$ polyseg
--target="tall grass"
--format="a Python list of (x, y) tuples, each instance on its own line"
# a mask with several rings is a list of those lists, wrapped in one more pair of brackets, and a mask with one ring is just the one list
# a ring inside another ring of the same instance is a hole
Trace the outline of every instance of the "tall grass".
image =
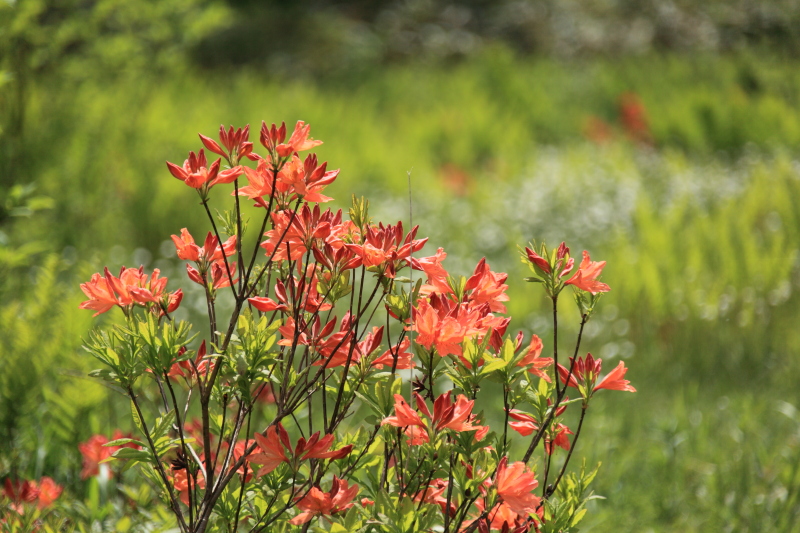
[[(345, 204), (351, 193), (371, 195), (375, 218), (408, 221), (408, 171), (416, 224), (450, 254), (444, 266), (465, 275), (484, 254), (494, 270), (510, 271), (512, 326), (550, 338), (542, 301), (520, 279), (527, 274), (514, 247), (529, 240), (568, 241), (576, 257), (584, 248), (608, 264), (603, 279), (613, 287), (587, 331), (584, 348), (610, 362), (629, 357), (629, 377), (640, 392), (635, 396), (601, 398), (580, 452), (604, 463), (596, 490), (610, 499), (596, 503), (590, 515), (590, 531), (794, 531), (800, 512), (800, 459), (798, 292), (800, 281), (800, 171), (796, 160), (800, 131), (800, 73), (795, 66), (745, 54), (733, 57), (658, 56), (588, 63), (520, 60), (501, 49), (443, 69), (415, 64), (347, 79), (278, 79), (265, 72), (180, 72), (171, 80), (128, 80), (112, 87), (88, 84), (64, 91), (57, 83), (34, 88), (24, 167), (18, 171), (56, 201), (55, 209), (17, 227), (17, 239), (46, 239), (53, 251), (115, 268), (126, 262), (152, 262), (184, 282), (181, 266), (161, 243), (184, 226), (197, 233), (205, 224), (190, 191), (167, 173), (164, 160), (179, 162), (200, 144), (194, 132), (213, 133), (221, 123), (258, 127), (261, 119), (310, 122), (313, 137), (325, 140), (319, 155), (343, 172), (329, 193)], [(115, 408), (100, 390), (66, 371), (87, 372), (76, 350), (91, 321), (75, 311), (80, 295), (58, 283), (57, 261), (38, 271), (35, 291), (2, 306), (0, 336), (8, 340), (10, 373), (0, 380), (5, 430), (14, 427), (19, 451), (14, 467), (35, 475), (43, 468), (59, 468), (65, 481), (77, 444), (91, 430), (109, 430)], [(618, 98), (624, 92), (635, 92), (646, 107), (654, 146), (628, 142), (618, 118)], [(613, 140), (598, 147), (582, 135), (592, 114), (610, 123)], [(562, 299), (565, 317), (574, 312), (568, 298)]]

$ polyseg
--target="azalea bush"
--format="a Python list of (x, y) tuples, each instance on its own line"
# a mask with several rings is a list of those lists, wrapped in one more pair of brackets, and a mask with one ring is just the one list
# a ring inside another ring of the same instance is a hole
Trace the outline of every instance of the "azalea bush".
[[(187, 277), (204, 293), (207, 322), (199, 326), (172, 318), (183, 301), (183, 289), (169, 290), (159, 271), (123, 267), (117, 276), (106, 269), (81, 286), (88, 299), (80, 306), (98, 315), (119, 307), (121, 321), (90, 334), (85, 348), (104, 365), (91, 374), (128, 397), (138, 435), (84, 442), (84, 477), (108, 475), (107, 463), (123, 470), (135, 468), (171, 511), (181, 531), (306, 531), (321, 528), (333, 531), (575, 531), (585, 513), (596, 468), (571, 466), (590, 403), (600, 389), (632, 391), (623, 362), (602, 378), (602, 361), (579, 351), (583, 330), (609, 287), (598, 279), (605, 263), (592, 261), (587, 251), (578, 265), (567, 246), (530, 245), (521, 252), (536, 285), (553, 304), (552, 358), (542, 356), (545, 344), (537, 335), (511, 334), (505, 308), (507, 275), (492, 271), (484, 258), (469, 276), (453, 276), (443, 266), (447, 253), (440, 247), (431, 257), (422, 255), (427, 239), (417, 237), (418, 229), (371, 221), (368, 200), (354, 198), (347, 214), (319, 207), (332, 199), (322, 193), (338, 176), (314, 155), (299, 156), (322, 143), (310, 137), (309, 126), (299, 121), (290, 136), (285, 125), (261, 126), (259, 155), (247, 128), (220, 128), (219, 141), (200, 135), (203, 147), (181, 165), (167, 163), (169, 172), (197, 193), (211, 230), (198, 240), (185, 228), (172, 235), (178, 257), (186, 262)], [(558, 303), (568, 285), (578, 307), (579, 333), (567, 356), (559, 354)], [(247, 239), (248, 224), (241, 211), (246, 200), (264, 211), (257, 234)], [(214, 216), (208, 202), (221, 189), (232, 196), (229, 209)], [(206, 151), (220, 156), (211, 163)]]

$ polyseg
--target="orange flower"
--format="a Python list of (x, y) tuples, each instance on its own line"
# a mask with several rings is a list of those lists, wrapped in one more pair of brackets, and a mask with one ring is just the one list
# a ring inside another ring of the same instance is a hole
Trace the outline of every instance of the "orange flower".
[(609, 286), (597, 280), (603, 269), (606, 264), (606, 261), (598, 262), (591, 262), (589, 252), (583, 251), (583, 259), (577, 272), (565, 282), (565, 285), (573, 285), (583, 290), (594, 294), (611, 291)]
[[(335, 437), (331, 434), (327, 434), (320, 439), (320, 432), (313, 433), (307, 441), (301, 436), (293, 450), (287, 432), (279, 422), (276, 426), (269, 426), (266, 437), (258, 433), (254, 435), (257, 443), (262, 452), (250, 456), (248, 460), (252, 463), (264, 465), (255, 475), (259, 476), (269, 473), (283, 462), (296, 463), (310, 459), (340, 459), (347, 456), (352, 450), (353, 445), (347, 445), (337, 450), (330, 450)], [(288, 449), (289, 455), (285, 454)]]
[[(488, 530), (479, 526), (478, 531), (500, 531), (510, 533), (522, 533), (532, 531), (528, 525), (529, 513), (516, 513), (506, 502), (501, 502), (493, 507), (487, 514)], [(483, 498), (476, 500), (475, 505), (478, 510), (483, 513), (485, 509), (485, 500)], [(473, 521), (464, 524), (469, 526)], [(482, 521), (483, 524), (487, 523)]]
[[(88, 440), (78, 445), (79, 450), (83, 457), (83, 468), (81, 472), (81, 478), (84, 479), (91, 477), (100, 475), (101, 471), (100, 462), (112, 456), (115, 450), (111, 447), (105, 447), (104, 445), (109, 442), (107, 437), (98, 434), (93, 436)], [(113, 475), (110, 469), (107, 465), (104, 469), (106, 477), (110, 479)]]
[(358, 485), (355, 484), (350, 488), (347, 482), (338, 478), (334, 475), (332, 487), (330, 492), (324, 494), (318, 487), (312, 487), (306, 496), (301, 499), (297, 502), (297, 508), (303, 511), (288, 522), (293, 525), (299, 525), (307, 522), (316, 516), (322, 516), (331, 515), (345, 511), (353, 506), (352, 500), (355, 498), (358, 492)]
[[(289, 185), (282, 181), (278, 180), (276, 175), (270, 165), (270, 161), (266, 159), (259, 159), (255, 170), (249, 167), (243, 167), (244, 171), (250, 185), (239, 188), (238, 193), (241, 196), (246, 196), (251, 199), (255, 200), (257, 206), (268, 208), (268, 202), (263, 198), (271, 198), (274, 189), (279, 196), (278, 201), (278, 206), (285, 206), (289, 199), (288, 192), (292, 189)], [(231, 194), (236, 194), (235, 191)]]
[(45, 476), (40, 479), (38, 485), (39, 489), (39, 493), (37, 506), (40, 510), (48, 507), (60, 496), (63, 491), (63, 487), (59, 485), (50, 477)]
[(594, 391), (602, 389), (636, 392), (635, 388), (631, 386), (629, 381), (624, 379), (627, 369), (621, 361), (612, 371), (595, 385), (601, 371), (602, 359), (594, 359), (590, 352), (585, 358), (579, 358), (573, 362), (573, 358), (570, 358), (573, 373), (570, 375), (569, 369), (559, 364), (558, 369), (559, 376), (564, 384), (579, 389), (584, 397), (590, 397)]
[[(104, 470), (106, 475), (109, 479), (114, 475), (108, 466), (103, 467), (100, 463), (111, 456), (118, 450), (124, 447), (138, 449), (138, 446), (132, 443), (116, 446), (105, 446), (110, 440), (103, 435), (96, 434), (86, 441), (77, 445), (83, 457), (83, 468), (81, 474), (82, 479), (100, 475)], [(131, 434), (124, 434), (118, 429), (114, 431), (111, 440), (116, 440), (124, 438), (131, 438)]]
[(519, 513), (534, 513), (539, 505), (540, 499), (531, 492), (539, 485), (533, 472), (528, 471), (524, 462), (516, 462), (508, 466), (508, 460), (505, 456), (499, 463), (494, 484), (499, 495), (512, 511)]
[[(509, 422), (509, 426), (516, 431), (522, 436), (528, 436), (539, 429), (537, 420), (531, 415), (522, 411), (514, 409), (509, 411), (509, 416), (515, 422)], [(554, 429), (545, 433), (545, 450), (548, 454), (552, 454), (555, 445), (568, 451), (569, 448), (569, 440), (567, 435), (573, 434), (568, 427), (560, 423)], [(560, 416), (566, 409), (567, 405), (560, 405), (556, 412), (556, 416)], [(552, 433), (556, 436), (553, 438)]]
[[(280, 157), (287, 157), (293, 153), (308, 150), (322, 144), (322, 141), (316, 140), (309, 138), (310, 125), (306, 125), (303, 121), (298, 121), (288, 143), (275, 145), (275, 150)], [(285, 128), (282, 130), (285, 132)]]
[[(410, 438), (408, 445), (417, 445), (429, 442), (431, 437), (446, 429), (457, 432), (470, 431), (476, 431), (477, 440), (481, 440), (488, 431), (488, 427), (472, 425), (476, 415), (471, 414), (475, 402), (460, 394), (454, 403), (451, 397), (451, 390), (439, 396), (435, 401), (432, 415), (423, 398), (417, 392), (413, 393), (417, 409), (429, 419), (432, 423), (426, 424), (415, 410), (411, 407), (400, 394), (395, 394), (395, 416), (386, 417), (380, 425), (386, 424), (401, 428), (406, 428), (406, 433)], [(420, 428), (429, 434), (424, 433), (415, 428)]]
[[(194, 491), (201, 489), (205, 489), (206, 485), (202, 469), (198, 470), (193, 478), (189, 476), (186, 469), (184, 468), (174, 471), (173, 482), (175, 490), (179, 491), (181, 501), (188, 506), (190, 502), (189, 495), (190, 488)], [(196, 491), (194, 497), (195, 503), (197, 500)]]
[(405, 400), (402, 395), (395, 394), (395, 416), (386, 417), (381, 423), (381, 425), (389, 424), (390, 425), (401, 428), (408, 426), (418, 426), (422, 428), (426, 428), (425, 424), (415, 410), (411, 408), (409, 404)]
[(186, 228), (182, 228), (180, 237), (173, 235), (171, 237), (177, 249), (177, 254), (180, 259), (206, 264), (223, 260), (223, 254), (228, 257), (235, 253), (237, 239), (235, 235), (230, 237), (227, 241), (220, 246), (218, 238), (209, 231), (202, 247), (198, 246), (191, 235)]
[(429, 350), (435, 347), (440, 356), (451, 354), (460, 355), (462, 351), (460, 345), (467, 333), (466, 328), (463, 323), (448, 314), (443, 314), (433, 307), (429, 301), (422, 299), (415, 309), (414, 328), (418, 335), (415, 341)]
[(248, 299), (248, 303), (254, 307), (258, 310), (262, 312), (270, 312), (278, 310), (284, 311), (288, 311), (287, 305), (279, 304), (269, 298), (263, 297), (252, 297)]
[(501, 302), (508, 301), (510, 297), (504, 292), (509, 288), (505, 283), (509, 274), (492, 272), (484, 257), (476, 267), (472, 275), (468, 280), (465, 287), (465, 291), (472, 291), (469, 295), (469, 301), (475, 304), (488, 304), (491, 311), (493, 312), (506, 313), (506, 308)]
[[(414, 496), (413, 501), (417, 502), (421, 501), (428, 504), (439, 505), (441, 508), (443, 513), (447, 512), (447, 499), (444, 494), (449, 484), (447, 480), (439, 478), (432, 480), (428, 487), (426, 487), (424, 491), (419, 492)], [(451, 516), (454, 516), (457, 509), (455, 502), (451, 501), (450, 504), (450, 512)]]
[(433, 293), (444, 294), (448, 294), (452, 293), (452, 289), (449, 285), (448, 280), (449, 274), (441, 264), (446, 259), (447, 255), (443, 248), (439, 247), (433, 256), (416, 259), (412, 258), (411, 262), (414, 269), (424, 271), (427, 276), (427, 283), (421, 287), (420, 294), (425, 297)]
[(189, 157), (185, 160), (182, 167), (170, 162), (166, 163), (171, 174), (191, 187), (200, 190), (204, 193), (211, 187), (219, 183), (229, 183), (242, 173), (242, 167), (236, 167), (219, 173), (220, 163), (220, 158), (209, 166), (202, 148), (197, 155), (193, 152), (189, 152)]
[(320, 432), (316, 432), (310, 437), (308, 441), (301, 437), (296, 444), (294, 452), (295, 457), (300, 461), (311, 459), (340, 459), (346, 457), (352, 451), (353, 445), (347, 445), (337, 450), (329, 450), (333, 443), (335, 437), (331, 434), (327, 434), (320, 439)]
[(268, 256), (274, 254), (274, 260), (279, 261), (288, 259), (296, 260), (302, 257), (311, 248), (323, 247), (325, 242), (338, 240), (340, 234), (345, 232), (346, 224), (342, 224), (342, 214), (341, 209), (335, 213), (329, 209), (322, 213), (317, 205), (313, 209), (305, 205), (298, 212), (294, 213), (290, 210), (286, 210), (272, 213), (273, 229), (263, 234), (269, 239), (261, 243)]
[(135, 304), (144, 306), (155, 303), (161, 312), (165, 309), (170, 313), (178, 307), (182, 298), (182, 290), (171, 293), (164, 293), (168, 278), (159, 278), (160, 270), (155, 268), (150, 276), (145, 275), (142, 266), (138, 269), (130, 269), (122, 266), (119, 277), (113, 276), (106, 267), (102, 276), (98, 273), (93, 274), (90, 281), (81, 285), (81, 289), (89, 299), (81, 303), (78, 308), (96, 310), (94, 317), (109, 310), (115, 305), (127, 310)]
[(365, 233), (363, 244), (345, 244), (351, 251), (361, 258), (364, 266), (369, 267), (379, 267), (385, 277), (394, 278), (397, 270), (405, 265), (407, 261), (411, 263), (411, 254), (422, 249), (428, 238), (414, 240), (419, 226), (415, 226), (404, 238), (402, 221), (394, 226), (385, 226), (381, 223), (377, 226), (370, 226)]
[(289, 460), (285, 452), (284, 447), (291, 449), (288, 435), (282, 425), (278, 422), (277, 426), (270, 426), (267, 431), (266, 437), (258, 433), (254, 433), (254, 437), (262, 453), (254, 453), (249, 459), (251, 463), (262, 465), (255, 476), (259, 477), (272, 471), (283, 462), (288, 462)]
[(416, 366), (413, 360), (413, 354), (408, 351), (410, 344), (410, 339), (404, 339), (400, 344), (392, 347), (387, 350), (379, 357), (372, 362), (372, 366), (381, 370), (384, 366), (392, 367), (396, 358), (397, 361), (396, 369), (410, 369)]
[(520, 367), (529, 367), (528, 371), (550, 383), (551, 381), (549, 375), (541, 369), (543, 369), (553, 364), (553, 358), (541, 358), (540, 356), (543, 348), (543, 344), (540, 338), (536, 335), (532, 335), (531, 341), (524, 357), (516, 365)]
[(627, 369), (621, 360), (618, 365), (595, 386), (594, 390), (604, 389), (613, 390), (636, 392), (635, 388), (629, 384), (630, 382), (624, 379)]
[[(189, 360), (185, 360), (173, 363), (167, 375), (175, 381), (179, 376), (190, 381), (195, 375), (195, 367), (201, 375), (206, 376), (210, 370), (214, 369), (214, 362), (206, 359), (207, 351), (205, 341), (202, 341), (193, 364)], [(186, 348), (182, 347), (177, 354), (180, 356), (186, 352)]]
[(212, 139), (201, 134), (199, 136), (206, 149), (219, 155), (233, 160), (237, 160), (243, 157), (250, 157), (253, 147), (252, 143), (248, 142), (249, 134), (249, 125), (234, 131), (231, 125), (226, 133), (224, 125), (220, 125), (219, 134), (220, 140), (228, 152), (223, 151), (219, 144)]
[(290, 161), (283, 167), (278, 175), (278, 179), (291, 187), (295, 194), (302, 196), (306, 202), (321, 203), (331, 201), (332, 198), (322, 195), (321, 191), (328, 185), (334, 181), (338, 175), (339, 170), (326, 172), (327, 162), (317, 165), (318, 161), (316, 155), (312, 154), (306, 157), (305, 161), (301, 161), (295, 154)]

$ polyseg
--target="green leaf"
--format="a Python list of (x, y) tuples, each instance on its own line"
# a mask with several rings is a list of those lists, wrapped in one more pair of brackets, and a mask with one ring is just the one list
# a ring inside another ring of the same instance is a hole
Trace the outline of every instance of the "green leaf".
[(135, 424), (140, 431), (144, 432), (143, 428), (143, 424), (141, 418), (140, 418), (134, 401), (131, 399), (131, 412), (133, 420)]
[(588, 510), (584, 508), (575, 513), (570, 523), (570, 527), (575, 527), (583, 518), (587, 511)]
[(507, 363), (503, 359), (497, 358), (491, 361), (483, 366), (480, 373), (481, 375), (485, 375), (505, 368)]
[(169, 430), (173, 423), (175, 419), (175, 410), (171, 410), (161, 417), (156, 420), (156, 424), (153, 430), (151, 438), (156, 440), (165, 435)]
[(134, 459), (144, 461), (148, 461), (153, 457), (149, 451), (133, 449), (134, 448), (121, 448), (114, 453), (112, 457), (119, 459)]
[(122, 439), (117, 439), (109, 442), (103, 445), (105, 447), (116, 446), (120, 446), (132, 443), (144, 448), (145, 444), (135, 439), (129, 438), (120, 438)]

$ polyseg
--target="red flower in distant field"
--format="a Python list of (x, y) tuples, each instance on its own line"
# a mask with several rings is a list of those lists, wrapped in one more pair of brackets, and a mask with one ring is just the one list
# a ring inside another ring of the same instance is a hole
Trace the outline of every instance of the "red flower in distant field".
[(330, 492), (324, 494), (318, 487), (312, 487), (306, 496), (305, 496), (297, 502), (297, 506), (302, 512), (288, 522), (293, 525), (299, 525), (307, 522), (317, 516), (328, 516), (345, 511), (354, 505), (352, 501), (357, 495), (359, 486), (355, 484), (349, 488), (347, 481), (342, 480), (334, 475), (333, 483)]
[[(83, 468), (81, 472), (81, 478), (86, 479), (90, 477), (100, 475), (101, 470), (100, 465), (101, 461), (112, 456), (114, 450), (109, 447), (103, 446), (109, 441), (107, 437), (98, 434), (91, 437), (88, 441), (81, 443), (78, 447), (83, 457)], [(110, 479), (113, 475), (109, 467), (105, 467), (105, 476)]]
[(585, 120), (583, 131), (584, 136), (596, 144), (604, 144), (612, 140), (613, 134), (611, 127), (606, 121), (596, 116), (592, 115)]
[[(96, 434), (86, 441), (77, 445), (83, 457), (83, 468), (81, 474), (82, 479), (100, 475), (103, 470), (105, 470), (105, 474), (109, 479), (114, 475), (108, 467), (101, 468), (101, 462), (110, 457), (118, 450), (124, 447), (138, 449), (138, 446), (132, 443), (116, 446), (105, 446), (110, 440), (103, 435)], [(130, 434), (124, 434), (119, 430), (115, 430), (111, 440), (116, 440), (124, 438), (131, 438)]]
[(498, 466), (496, 476), (493, 484), (496, 488), (499, 495), (510, 509), (518, 513), (535, 513), (541, 500), (532, 493), (538, 485), (534, 473), (527, 470), (524, 462), (515, 462), (508, 466), (508, 459), (504, 457)]
[(562, 382), (569, 386), (579, 389), (585, 397), (591, 396), (594, 391), (602, 389), (636, 392), (635, 388), (631, 386), (629, 381), (624, 379), (627, 369), (621, 361), (615, 368), (598, 383), (596, 382), (601, 370), (602, 358), (595, 359), (589, 352), (585, 358), (579, 358), (573, 362), (573, 358), (570, 358), (573, 373), (570, 375), (569, 369), (559, 364), (558, 372)]
[(11, 501), (11, 508), (19, 514), (24, 514), (24, 504), (36, 502), (40, 495), (40, 490), (36, 483), (28, 480), (18, 480), (13, 483), (9, 477), (5, 482), (2, 494)]
[(606, 261), (598, 262), (591, 262), (589, 252), (583, 251), (583, 259), (577, 272), (565, 282), (565, 285), (573, 285), (583, 290), (594, 294), (611, 291), (609, 286), (597, 280), (603, 269), (606, 264)]
[(39, 489), (39, 493), (37, 506), (40, 510), (48, 507), (60, 496), (63, 491), (63, 487), (58, 484), (50, 477), (44, 476), (39, 481), (38, 485)]
[(652, 135), (648, 123), (646, 108), (636, 94), (631, 92), (626, 92), (621, 95), (619, 99), (619, 117), (625, 130), (626, 135), (632, 140), (646, 144), (652, 144)]

